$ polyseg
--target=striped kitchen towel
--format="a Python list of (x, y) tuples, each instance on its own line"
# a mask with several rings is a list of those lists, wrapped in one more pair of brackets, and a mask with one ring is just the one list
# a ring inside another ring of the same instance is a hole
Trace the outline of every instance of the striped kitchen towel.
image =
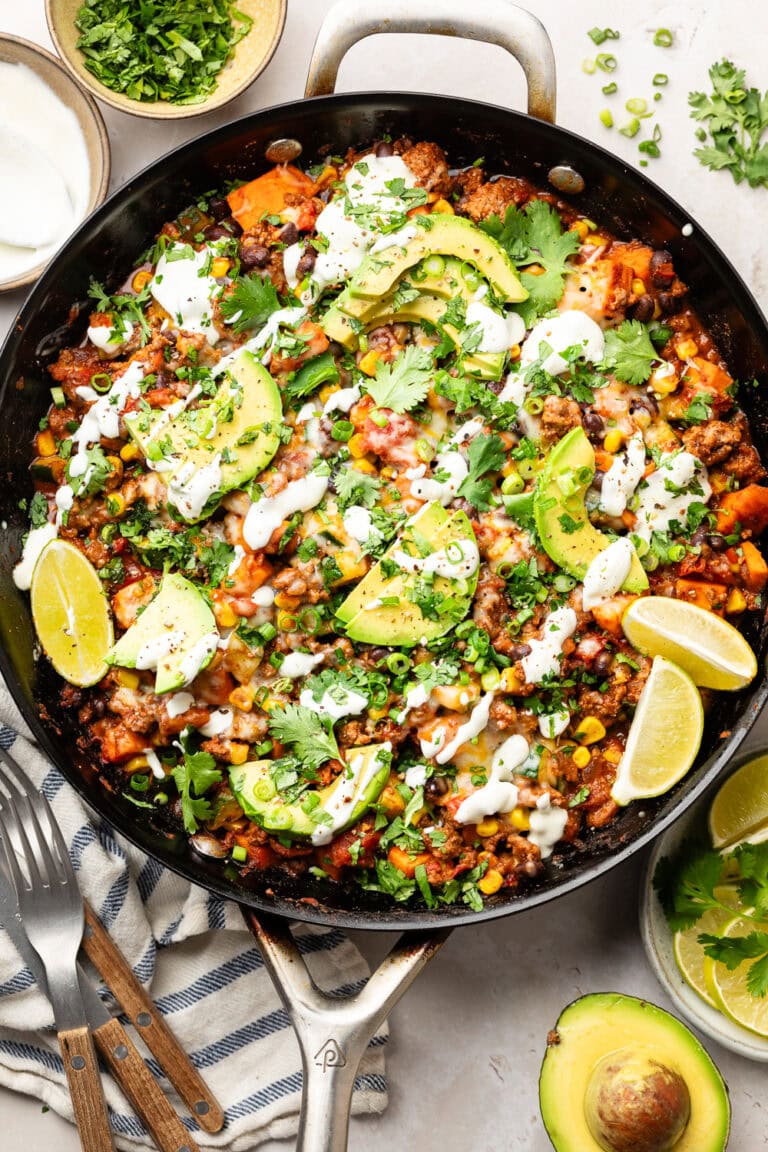
[[(94, 817), (58, 771), (37, 752), (24, 723), (0, 680), (0, 739), (50, 801), (67, 843), (83, 891), (226, 1111), (226, 1125), (214, 1136), (201, 1130), (165, 1080), (160, 1081), (201, 1148), (246, 1150), (270, 1138), (291, 1137), (297, 1129), (302, 1077), (299, 1051), (287, 1017), (237, 907), (179, 878), (116, 835), (110, 826)], [(0, 928), (0, 1084), (38, 1098), (70, 1121), (73, 1116), (48, 1000), (41, 995), (6, 934)], [(358, 951), (340, 931), (303, 926), (296, 937), (316, 982), (325, 990), (345, 994), (363, 985), (369, 969)], [(352, 1113), (381, 1113), (388, 1103), (383, 1050), (388, 1036), (385, 1025), (373, 1039), (359, 1070)], [(124, 1149), (154, 1148), (148, 1134), (110, 1076), (103, 1078), (117, 1145)], [(152, 1071), (160, 1077), (160, 1069), (150, 1060)]]

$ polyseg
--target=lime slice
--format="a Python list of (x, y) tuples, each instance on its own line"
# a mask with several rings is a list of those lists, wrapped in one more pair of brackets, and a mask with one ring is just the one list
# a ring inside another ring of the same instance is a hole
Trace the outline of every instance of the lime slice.
[[(717, 1002), (717, 1007), (738, 1024), (764, 1037), (768, 1037), (768, 997), (755, 997), (749, 991), (746, 983), (750, 962), (744, 962), (732, 971), (719, 961), (712, 961), (711, 976), (713, 988)], [(723, 933), (724, 937), (743, 936), (747, 935), (755, 929), (755, 922), (738, 917), (728, 925)]]
[(757, 660), (751, 648), (738, 630), (715, 614), (684, 601), (662, 596), (649, 596), (634, 601), (622, 617), (622, 628), (631, 644), (648, 655), (667, 657), (686, 671), (697, 685), (718, 690), (739, 690), (757, 675)]
[(716, 795), (709, 812), (709, 829), (713, 845), (718, 850), (732, 846), (745, 839), (761, 840), (768, 836), (768, 755), (763, 755), (744, 764), (725, 781)]
[(698, 691), (689, 674), (661, 655), (654, 659), (649, 677), (640, 696), (611, 794), (617, 804), (624, 805), (633, 800), (657, 796), (667, 791), (683, 777), (694, 761), (702, 739), (704, 720), (703, 705)]
[(107, 670), (104, 658), (113, 642), (113, 628), (108, 603), (98, 574), (84, 555), (71, 543), (56, 539), (48, 544), (37, 561), (31, 581), (31, 607), (38, 638), (46, 655), (58, 673), (71, 684), (81, 687), (93, 685), (101, 679)]
[[(705, 913), (691, 928), (676, 931), (673, 938), (673, 946), (675, 959), (682, 976), (694, 991), (715, 1009), (720, 1007), (708, 982), (708, 974), (714, 962), (705, 955), (703, 946), (698, 943), (698, 936), (703, 933), (722, 935), (727, 926), (737, 917), (731, 912), (724, 909), (713, 909)], [(733, 886), (722, 885), (714, 890), (715, 897), (735, 910), (739, 907), (737, 889)]]

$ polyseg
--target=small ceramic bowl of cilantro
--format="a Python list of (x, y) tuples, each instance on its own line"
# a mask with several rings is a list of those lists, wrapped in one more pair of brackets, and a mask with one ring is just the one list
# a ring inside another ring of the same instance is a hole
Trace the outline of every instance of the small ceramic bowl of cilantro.
[(48, 27), (55, 46), (67, 68), (90, 93), (119, 110), (147, 118), (173, 119), (198, 115), (217, 109), (241, 94), (267, 66), (282, 35), (288, 0), (147, 0), (141, 4), (136, 0), (45, 0)]
[(699, 1030), (737, 1054), (756, 1061), (768, 1062), (768, 1034), (764, 1031), (768, 1003), (768, 839), (758, 835), (721, 848), (714, 848), (708, 820), (713, 800), (726, 780), (760, 755), (754, 750), (736, 759), (699, 802), (656, 841), (643, 878), (639, 925), (650, 966), (680, 1013)]

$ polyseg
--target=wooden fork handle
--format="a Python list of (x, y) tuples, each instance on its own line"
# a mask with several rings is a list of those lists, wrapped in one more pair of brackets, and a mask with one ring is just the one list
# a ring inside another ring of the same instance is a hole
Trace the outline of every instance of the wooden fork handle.
[(155, 1079), (126, 1031), (116, 1018), (94, 1030), (93, 1035), (102, 1057), (137, 1112), (143, 1120), (160, 1152), (199, 1152), (197, 1145), (189, 1134)]
[(200, 1126), (210, 1133), (219, 1131), (224, 1125), (224, 1111), (193, 1065), (150, 998), (134, 975), (128, 963), (104, 928), (88, 902), (84, 900), (85, 914), (85, 928), (82, 944), (87, 956), (99, 971), (141, 1037), (153, 1054)]
[(57, 1033), (83, 1152), (114, 1152), (114, 1148), (96, 1054), (90, 1032), (86, 1025)]

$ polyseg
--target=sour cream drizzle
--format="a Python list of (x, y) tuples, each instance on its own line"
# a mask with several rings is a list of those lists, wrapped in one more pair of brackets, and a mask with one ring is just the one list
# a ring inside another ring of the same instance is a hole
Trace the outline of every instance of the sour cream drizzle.
[(369, 703), (368, 697), (358, 692), (338, 685), (333, 691), (329, 690), (324, 693), (320, 701), (316, 701), (311, 690), (307, 689), (303, 690), (300, 695), (300, 704), (321, 716), (326, 716), (336, 720), (362, 713)]
[(554, 847), (561, 838), (567, 824), (568, 814), (566, 809), (551, 806), (549, 794), (540, 796), (536, 809), (531, 811), (529, 818), (530, 822), (529, 841), (539, 847), (542, 859), (548, 858), (552, 853)]
[(487, 783), (465, 798), (456, 812), (455, 820), (462, 824), (471, 824), (480, 822), (485, 816), (512, 811), (517, 806), (519, 791), (512, 781), (513, 772), (522, 765), (529, 755), (529, 743), (520, 735), (512, 735), (495, 751), (491, 764), (491, 769)]
[[(674, 520), (684, 526), (688, 512), (692, 503), (707, 503), (712, 492), (706, 468), (698, 458), (683, 450), (663, 457), (657, 469), (648, 479), (645, 487), (640, 490), (635, 531), (641, 538), (649, 540), (653, 531), (664, 532)], [(680, 491), (670, 491), (667, 484)]]
[(527, 641), (531, 648), (531, 652), (521, 660), (527, 683), (538, 683), (548, 674), (553, 674), (559, 672), (563, 643), (576, 631), (577, 617), (575, 611), (569, 607), (563, 607), (549, 613), (544, 622), (541, 639), (531, 639)]
[(584, 610), (588, 611), (598, 606), (615, 595), (621, 587), (629, 574), (635, 552), (632, 542), (626, 537), (619, 537), (598, 554), (589, 566), (583, 580), (582, 605)]
[(607, 515), (617, 517), (625, 511), (627, 503), (642, 478), (645, 467), (645, 446), (642, 435), (638, 433), (631, 437), (627, 445), (626, 452), (616, 456), (604, 476), (600, 490), (600, 506)]
[(312, 834), (311, 841), (316, 847), (328, 844), (347, 821), (358, 800), (365, 795), (366, 791), (381, 767), (380, 758), (381, 752), (390, 753), (393, 746), (388, 741), (381, 744), (375, 755), (367, 759), (362, 753), (355, 754), (353, 749), (347, 766), (349, 775), (345, 772), (324, 807), (326, 814), (331, 817), (331, 823), (318, 825)]
[(206, 247), (197, 252), (188, 245), (173, 242), (158, 260), (153, 278), (150, 284), (150, 293), (160, 306), (171, 316), (173, 324), (187, 331), (204, 334), (210, 344), (214, 345), (220, 338), (212, 320), (212, 296), (221, 288), (216, 280), (203, 271), (210, 259), (212, 250)]
[(311, 473), (306, 476), (290, 483), (280, 492), (272, 497), (263, 497), (251, 505), (246, 516), (243, 527), (243, 537), (248, 546), (255, 551), (264, 549), (273, 533), (287, 517), (299, 511), (304, 512), (314, 508), (323, 498), (329, 485), (329, 477), (316, 473)]
[(420, 572), (426, 575), (434, 575), (449, 578), (468, 578), (476, 572), (480, 562), (478, 547), (474, 540), (464, 539), (451, 541), (444, 546), (425, 557), (413, 557), (398, 549), (393, 552), (392, 559), (404, 571), (408, 573)]

